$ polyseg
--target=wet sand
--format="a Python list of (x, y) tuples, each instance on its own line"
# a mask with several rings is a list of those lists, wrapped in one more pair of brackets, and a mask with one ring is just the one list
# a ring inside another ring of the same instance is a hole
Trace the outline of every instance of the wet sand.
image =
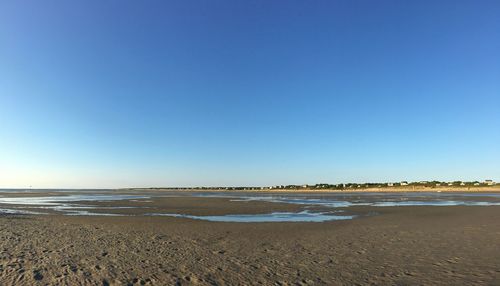
[[(425, 206), (387, 207), (381, 208), (357, 206), (348, 210), (360, 214), (378, 213), (352, 220), (317, 223), (229, 223), (211, 222), (181, 218), (140, 216), (120, 217), (46, 215), (37, 216), (19, 215), (0, 215), (0, 285), (318, 285), (500, 285), (500, 206), (477, 207), (473, 206), (431, 207)], [(203, 215), (234, 213), (265, 213), (271, 206), (265, 202), (232, 202), (219, 198), (187, 198), (153, 200), (154, 207), (166, 211)], [(296, 211), (299, 206), (288, 204), (273, 204), (272, 210)]]

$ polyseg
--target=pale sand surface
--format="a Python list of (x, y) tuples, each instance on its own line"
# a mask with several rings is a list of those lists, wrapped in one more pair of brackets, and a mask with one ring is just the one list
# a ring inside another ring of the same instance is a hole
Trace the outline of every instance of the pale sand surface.
[[(351, 212), (362, 213), (378, 212), (376, 216), (364, 216), (354, 220), (317, 223), (219, 223), (179, 218), (138, 216), (132, 217), (107, 217), (51, 215), (31, 216), (0, 216), (0, 285), (317, 285), (500, 285), (500, 206), (479, 207), (467, 206), (441, 207), (393, 207), (377, 208), (360, 206), (350, 208)], [(232, 202), (219, 198), (187, 198), (155, 199), (151, 204), (159, 210), (204, 215), (234, 213), (266, 213), (271, 206), (264, 202)], [(273, 204), (272, 211), (295, 211), (299, 206), (288, 204)]]

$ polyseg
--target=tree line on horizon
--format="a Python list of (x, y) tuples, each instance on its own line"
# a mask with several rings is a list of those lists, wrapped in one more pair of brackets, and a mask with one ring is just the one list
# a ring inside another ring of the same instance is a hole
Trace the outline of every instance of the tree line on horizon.
[(222, 187), (212, 187), (208, 186), (196, 187), (177, 187), (155, 188), (149, 188), (152, 189), (168, 189), (185, 190), (189, 189), (206, 190), (263, 190), (267, 189), (271, 190), (275, 189), (277, 190), (281, 189), (298, 190), (302, 189), (305, 190), (324, 189), (341, 190), (349, 189), (372, 188), (408, 187), (431, 187), (429, 188), (446, 186), (459, 187), (468, 187), (487, 186), (498, 185), (490, 180), (490, 182), (468, 181), (454, 181), (450, 182), (440, 181), (433, 180), (435, 181), (427, 181), (409, 182), (405, 181), (390, 183), (392, 182), (380, 183), (347, 183), (333, 184), (323, 183), (311, 185), (307, 184), (301, 185), (278, 185), (266, 187), (244, 186)]

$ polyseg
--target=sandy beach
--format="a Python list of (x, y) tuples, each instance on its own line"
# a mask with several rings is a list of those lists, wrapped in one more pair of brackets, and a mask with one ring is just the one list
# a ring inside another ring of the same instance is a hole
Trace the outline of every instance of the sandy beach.
[[(388, 207), (353, 206), (347, 212), (360, 214), (357, 219), (314, 223), (289, 222), (285, 223), (236, 223), (203, 221), (186, 218), (149, 216), (67, 216), (59, 214), (41, 215), (0, 215), (0, 285), (7, 285), (496, 285), (500, 284), (500, 206), (448, 206), (444, 207), (422, 206)], [(298, 211), (300, 205), (262, 202), (258, 201), (241, 202), (220, 198), (177, 197), (142, 201), (133, 199), (126, 204), (151, 204), (156, 209), (195, 215), (218, 215), (232, 213), (263, 213), (269, 211)], [(117, 214), (135, 210), (116, 209)]]
[(500, 83), (500, 1), (230, 1), (45, 1), (0, 1), (0, 286), (260, 285), (265, 286), (500, 285)]

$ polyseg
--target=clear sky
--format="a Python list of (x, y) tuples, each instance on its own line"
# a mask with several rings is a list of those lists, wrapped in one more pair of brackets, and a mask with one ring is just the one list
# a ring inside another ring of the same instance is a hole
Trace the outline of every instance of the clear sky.
[(0, 187), (111, 187), (287, 184), (414, 180), (500, 180), (500, 1), (329, 1), (189, 1), (102, 1), (8, 1), (0, 1)]

